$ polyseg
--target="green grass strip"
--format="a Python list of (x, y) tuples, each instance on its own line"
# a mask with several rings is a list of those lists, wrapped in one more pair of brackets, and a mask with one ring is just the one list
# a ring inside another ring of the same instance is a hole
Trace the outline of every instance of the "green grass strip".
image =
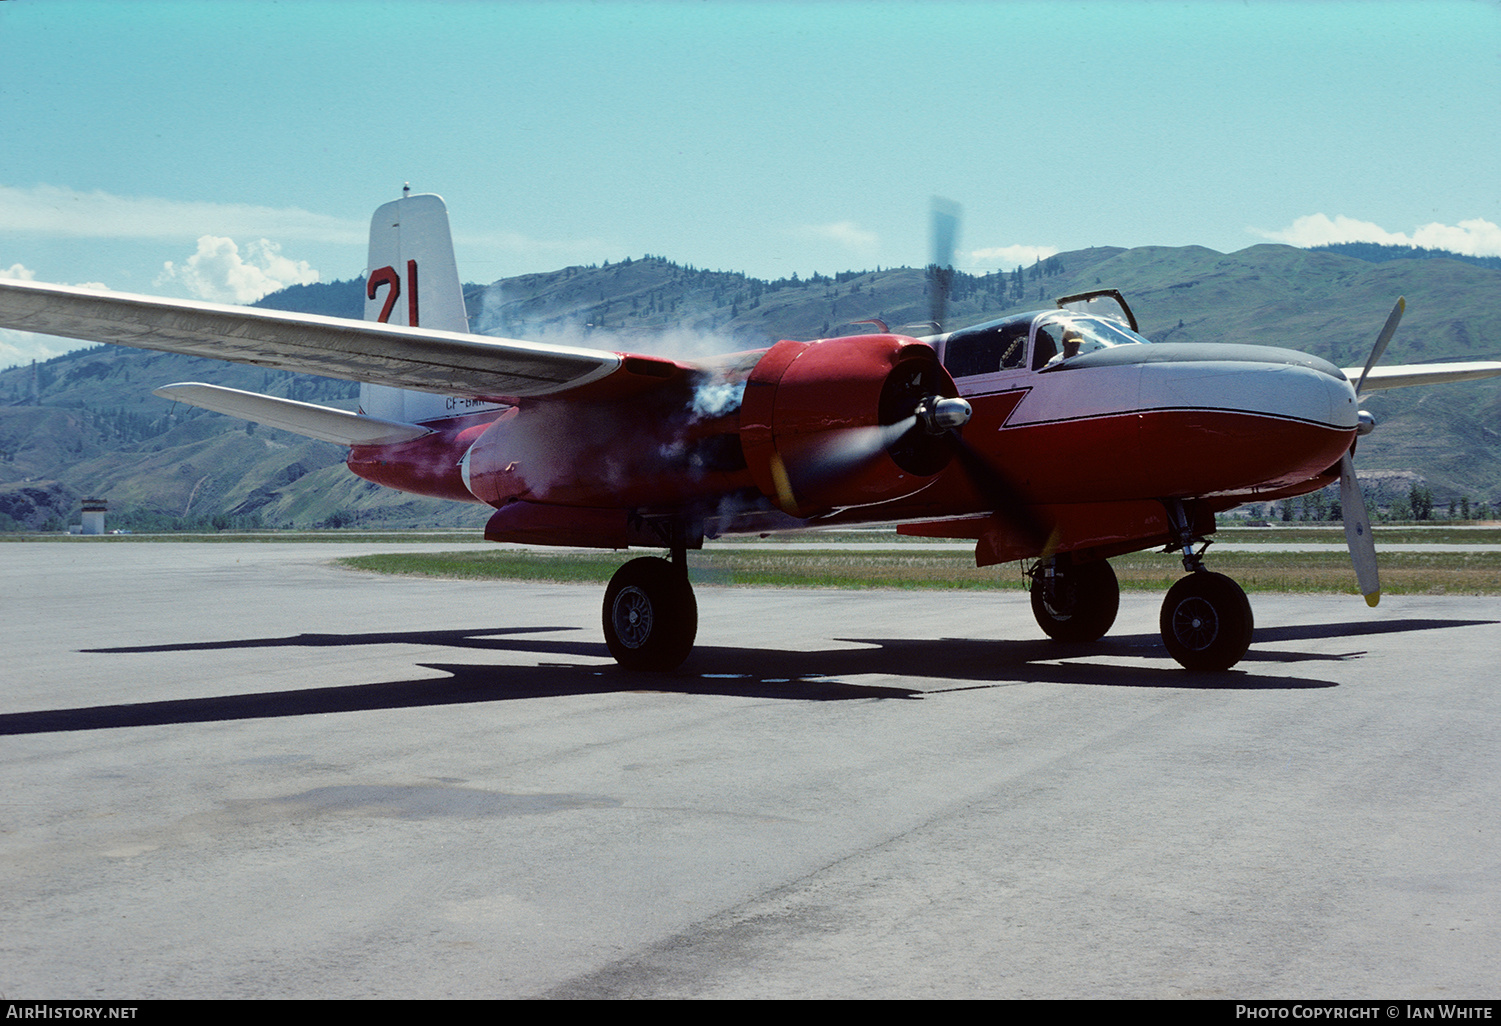
[[(856, 552), (767, 549), (763, 550), (694, 552), (689, 555), (690, 578), (702, 585), (785, 587), (939, 589), (1020, 589), (1026, 584), (1017, 564), (977, 569), (966, 552)], [(502, 550), (357, 556), (339, 560), (339, 564), (365, 571), (459, 579), (604, 583), (633, 553), (539, 553)], [(1345, 553), (1210, 553), (1205, 565), (1236, 580), (1249, 592), (1356, 593), (1350, 561)], [(1394, 552), (1379, 556), (1384, 594), (1501, 594), (1501, 552), (1420, 553)], [(1178, 557), (1156, 553), (1137, 553), (1111, 560), (1124, 590), (1164, 591), (1184, 573)]]

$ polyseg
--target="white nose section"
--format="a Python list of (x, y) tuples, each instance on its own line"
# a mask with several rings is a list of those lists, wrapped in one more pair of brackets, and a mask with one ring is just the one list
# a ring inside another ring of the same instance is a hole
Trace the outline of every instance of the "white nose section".
[(1141, 366), (1139, 404), (1142, 409), (1195, 408), (1257, 413), (1344, 430), (1357, 429), (1360, 411), (1351, 384), (1313, 369), (1294, 365), (1212, 361), (1208, 362), (1147, 364)]

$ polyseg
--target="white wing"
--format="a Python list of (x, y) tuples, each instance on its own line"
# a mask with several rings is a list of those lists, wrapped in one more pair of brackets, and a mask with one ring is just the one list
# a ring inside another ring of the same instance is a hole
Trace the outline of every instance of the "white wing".
[[(1501, 375), (1501, 362), (1469, 362), (1465, 363), (1427, 364), (1382, 367), (1378, 365), (1369, 371), (1362, 388), (1362, 393), (1384, 389), (1450, 382), (1473, 380)], [(1359, 381), (1363, 368), (1343, 368), (1345, 374), (1352, 383)]]
[(492, 398), (535, 397), (564, 391), (604, 378), (621, 366), (622, 358), (616, 353), (353, 320), (92, 290), (84, 288), (6, 280), (0, 281), (0, 327), (190, 355), (442, 394)]
[(367, 416), (333, 408), (202, 383), (176, 383), (157, 388), (152, 392), (159, 397), (200, 407), (306, 436), (347, 446), (393, 444), (412, 440), (432, 433), (429, 428)]

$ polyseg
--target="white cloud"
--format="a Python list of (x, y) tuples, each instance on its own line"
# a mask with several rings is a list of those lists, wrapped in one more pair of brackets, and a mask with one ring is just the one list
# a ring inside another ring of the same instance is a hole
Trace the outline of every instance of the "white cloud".
[(1296, 219), (1291, 226), (1279, 231), (1249, 230), (1261, 237), (1301, 247), (1328, 245), (1350, 242), (1364, 242), (1438, 249), (1474, 256), (1501, 256), (1501, 226), (1481, 219), (1464, 220), (1453, 226), (1435, 223), (1420, 226), (1410, 234), (1388, 231), (1377, 224), (1340, 215), (1333, 218), (1318, 213)]
[(456, 246), (474, 250), (487, 259), (493, 259), (493, 253), (504, 252), (520, 258), (524, 264), (547, 264), (557, 261), (580, 263), (600, 261), (600, 253), (608, 254), (604, 259), (617, 259), (610, 255), (621, 253), (621, 245), (616, 241), (593, 238), (570, 240), (544, 240), (511, 231), (471, 231), (458, 228), (452, 232)]
[(1039, 260), (1044, 260), (1060, 252), (1059, 247), (1045, 246), (1014, 245), (1010, 246), (976, 249), (969, 252), (969, 264), (971, 268), (997, 269), (1007, 271), (1013, 270), (1018, 266), (1029, 267)]
[(121, 197), (96, 190), (88, 193), (48, 184), (22, 188), (0, 185), (0, 224), (4, 231), (68, 237), (161, 239), (196, 237), (211, 231), (246, 237), (271, 237), (361, 246), (365, 244), (367, 224), (314, 213), (298, 208), (273, 208), (250, 205), (176, 201), (157, 197)]
[(1460, 221), (1457, 226), (1430, 223), (1417, 229), (1413, 236), (1414, 244), (1424, 248), (1445, 249), (1453, 252), (1477, 256), (1501, 256), (1501, 226), (1481, 219)]
[(0, 329), (0, 370), (34, 361), (41, 362), (93, 344), (88, 342), (8, 329)]
[[(368, 237), (368, 221), (343, 219), (310, 212), (296, 207), (274, 208), (243, 204), (176, 201), (157, 197), (123, 197), (99, 191), (87, 192), (51, 185), (20, 188), (0, 184), (0, 233), (24, 233), (56, 237), (180, 241), (210, 234), (223, 237), (278, 239), (285, 243), (306, 242), (348, 246), (353, 254), (363, 254)], [(597, 238), (553, 240), (533, 238), (513, 231), (468, 230), (461, 224), (453, 239), (477, 261), (493, 261), (496, 252), (513, 254), (522, 265), (597, 262), (602, 252), (613, 256), (621, 251), (619, 243)]]
[(842, 221), (819, 225), (803, 225), (795, 233), (801, 237), (836, 244), (857, 255), (872, 255), (878, 250), (880, 242), (879, 237), (875, 232), (863, 229), (854, 221)]
[(246, 245), (246, 257), (242, 258), (237, 246), (231, 238), (206, 235), (198, 239), (197, 251), (179, 266), (168, 260), (154, 283), (158, 286), (171, 282), (178, 282), (194, 297), (219, 302), (249, 303), (290, 284), (310, 284), (319, 281), (319, 273), (305, 261), (298, 261), (282, 256), (278, 245), (265, 239)]
[[(5, 279), (27, 281), (34, 281), (37, 273), (17, 262), (9, 268), (0, 268), (0, 279)], [(83, 282), (77, 283), (77, 287), (87, 288), (104, 291), (110, 290), (108, 285), (97, 282)]]

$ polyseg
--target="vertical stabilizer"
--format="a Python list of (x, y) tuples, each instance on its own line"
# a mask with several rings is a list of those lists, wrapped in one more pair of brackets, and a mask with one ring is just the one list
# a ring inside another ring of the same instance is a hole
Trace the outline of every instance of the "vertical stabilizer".
[[(435, 194), (405, 195), (378, 208), (371, 221), (364, 320), (456, 332), (469, 332), (469, 328), (445, 202)], [(455, 402), (443, 396), (367, 384), (361, 387), (361, 411), (370, 416), (405, 423), (419, 423), (455, 414)], [(469, 402), (461, 407), (462, 412), (474, 412), (477, 407)]]

